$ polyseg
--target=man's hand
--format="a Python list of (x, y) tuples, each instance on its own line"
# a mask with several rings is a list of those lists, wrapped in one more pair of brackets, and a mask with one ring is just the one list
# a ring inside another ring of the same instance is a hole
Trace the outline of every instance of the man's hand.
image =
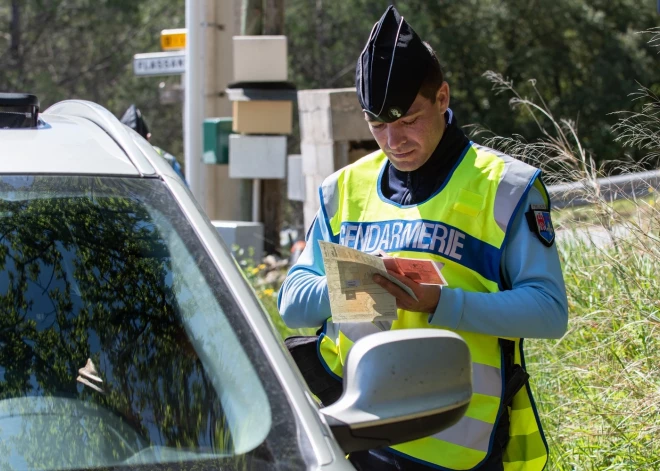
[(417, 297), (417, 302), (398, 286), (385, 278), (377, 274), (373, 276), (373, 280), (385, 289), (396, 298), (397, 308), (415, 312), (430, 313), (434, 313), (437, 307), (440, 297), (441, 291), (440, 286), (434, 285), (422, 285), (405, 276), (399, 274), (395, 272), (388, 270), (389, 274), (397, 279), (410, 288)]

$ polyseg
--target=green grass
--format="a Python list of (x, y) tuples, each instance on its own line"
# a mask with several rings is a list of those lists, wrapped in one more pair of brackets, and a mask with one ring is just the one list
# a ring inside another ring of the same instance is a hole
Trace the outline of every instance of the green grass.
[(658, 267), (656, 255), (640, 249), (633, 241), (619, 241), (619, 245), (602, 251), (582, 243), (560, 247), (569, 302), (570, 319), (568, 333), (560, 340), (532, 340), (527, 343), (528, 362), (542, 419), (551, 448), (551, 470), (660, 470), (660, 443), (657, 439), (660, 432), (660, 344), (658, 340), (660, 321), (660, 285), (658, 281)]

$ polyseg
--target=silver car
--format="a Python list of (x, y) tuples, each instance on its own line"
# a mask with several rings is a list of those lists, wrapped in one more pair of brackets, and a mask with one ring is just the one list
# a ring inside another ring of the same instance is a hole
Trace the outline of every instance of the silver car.
[(62, 101), (40, 114), (36, 96), (0, 93), (0, 470), (244, 470), (352, 470), (347, 453), (408, 441), (435, 433), (459, 421), (472, 398), (470, 356), (465, 342), (455, 334), (431, 329), (387, 332), (371, 335), (356, 343), (345, 367), (344, 392), (336, 404), (320, 408), (226, 246), (183, 182), (149, 144), (99, 105), (83, 101)]

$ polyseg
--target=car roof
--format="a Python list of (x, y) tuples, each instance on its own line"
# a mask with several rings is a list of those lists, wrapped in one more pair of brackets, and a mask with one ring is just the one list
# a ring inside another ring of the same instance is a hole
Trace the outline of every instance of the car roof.
[(104, 108), (93, 103), (81, 100), (71, 100), (55, 104), (41, 114), (39, 128), (25, 129), (0, 129), (0, 140), (2, 144), (0, 152), (0, 174), (64, 174), (87, 175), (144, 176), (157, 176), (158, 172), (136, 144), (130, 132), (114, 115)]

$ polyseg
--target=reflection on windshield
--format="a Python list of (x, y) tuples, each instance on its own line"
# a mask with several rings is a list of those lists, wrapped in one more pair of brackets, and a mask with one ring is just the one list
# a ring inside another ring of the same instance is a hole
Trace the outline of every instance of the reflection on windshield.
[(167, 219), (142, 198), (130, 193), (130, 184), (107, 183), (99, 179), (39, 179), (17, 188), (15, 180), (0, 183), (0, 404), (0, 468), (5, 460), (16, 469), (77, 469), (90, 466), (154, 462), (244, 453), (260, 444), (271, 429), (267, 398), (213, 294), (188, 250)]

